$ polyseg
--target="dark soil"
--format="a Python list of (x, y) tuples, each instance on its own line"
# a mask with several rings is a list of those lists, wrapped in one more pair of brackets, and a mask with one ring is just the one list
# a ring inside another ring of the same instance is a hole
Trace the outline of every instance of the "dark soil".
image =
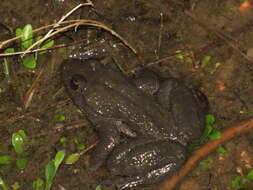
[[(14, 161), (9, 164), (0, 165), (0, 176), (10, 188), (17, 181), (20, 185), (20, 189), (25, 190), (32, 189), (32, 182), (38, 178), (44, 179), (44, 172), (46, 164), (53, 158), (57, 151), (65, 149), (67, 155), (78, 152), (73, 141), (76, 138), (87, 147), (91, 146), (97, 141), (97, 137), (90, 124), (85, 121), (85, 117), (72, 103), (64, 90), (59, 74), (59, 66), (62, 61), (74, 49), (86, 47), (85, 53), (91, 52), (107, 63), (113, 57), (126, 70), (131, 72), (134, 68), (147, 65), (160, 72), (162, 76), (172, 75), (201, 90), (207, 97), (210, 103), (210, 113), (216, 117), (216, 125), (225, 128), (232, 124), (253, 116), (253, 57), (252, 53), (253, 43), (253, 13), (252, 2), (248, 1), (250, 6), (245, 9), (240, 8), (244, 0), (201, 0), (141, 0), (137, 1), (133, 0), (126, 1), (122, 0), (98, 1), (93, 0), (94, 8), (86, 7), (77, 10), (69, 19), (90, 19), (100, 21), (114, 30), (132, 45), (138, 52), (136, 56), (117, 39), (107, 32), (100, 29), (85, 27), (79, 27), (76, 32), (72, 31), (59, 34), (55, 39), (55, 44), (70, 43), (80, 40), (84, 40), (82, 45), (54, 50), (44, 56), (38, 57), (36, 70), (27, 69), (20, 62), (20, 57), (14, 57), (8, 58), (10, 69), (10, 79), (6, 80), (1, 63), (0, 84), (0, 156), (9, 155), (15, 159), (19, 157), (15, 152), (11, 143), (12, 134), (20, 129), (24, 130), (28, 136), (28, 140), (25, 151), (28, 163), (25, 169), (17, 169)], [(253, 170), (253, 132), (236, 138), (223, 145), (228, 152), (222, 153), (213, 153), (205, 160), (207, 164), (201, 164), (182, 180), (176, 189), (185, 190), (213, 190), (238, 189), (243, 187), (232, 187), (231, 183), (236, 176), (241, 176), (245, 185), (244, 189), (249, 189), (253, 182), (246, 181), (247, 173)], [(54, 23), (81, 2), (66, 0), (22, 1), (10, 0), (1, 0), (0, 17), (0, 41), (14, 37), (16, 28), (29, 24), (36, 28)], [(62, 164), (57, 173), (51, 189), (94, 190), (108, 174), (104, 167), (95, 172), (88, 171), (87, 163), (90, 158), (88, 152), (81, 156), (77, 163), (70, 165)], [(31, 103), (27, 104), (29, 90), (35, 84)], [(179, 50), (187, 54), (183, 59), (173, 55)], [(62, 122), (54, 118), (59, 114), (65, 115), (66, 120)], [(65, 143), (60, 142), (61, 137), (65, 137), (69, 140)], [(206, 62), (202, 61), (207, 56), (211, 56), (211, 60)], [(155, 186), (135, 189), (156, 189)], [(18, 47), (18, 43), (11, 43), (10, 47)], [(102, 189), (117, 189), (112, 186)], [(80, 52), (85, 51), (79, 49), (74, 51)]]

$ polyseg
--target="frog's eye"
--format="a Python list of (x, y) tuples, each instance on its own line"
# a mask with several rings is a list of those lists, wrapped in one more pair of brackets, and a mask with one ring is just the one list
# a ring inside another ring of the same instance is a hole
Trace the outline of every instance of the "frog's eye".
[(87, 80), (81, 75), (73, 75), (70, 81), (70, 88), (74, 90), (76, 90), (84, 88), (85, 83), (86, 85)]

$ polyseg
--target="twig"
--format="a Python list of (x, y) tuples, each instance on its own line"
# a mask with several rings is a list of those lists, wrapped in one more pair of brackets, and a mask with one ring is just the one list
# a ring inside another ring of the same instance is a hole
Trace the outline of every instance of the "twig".
[(160, 27), (158, 39), (158, 45), (156, 53), (157, 60), (158, 59), (160, 58), (160, 51), (162, 38), (163, 26), (163, 14), (161, 11), (160, 16)]
[[(67, 23), (71, 23), (70, 24), (57, 30), (57, 31), (52, 32), (50, 35), (39, 40), (33, 44), (33, 47), (40, 44), (46, 40), (54, 36), (59, 33), (63, 32), (81, 25), (92, 26), (103, 29), (108, 32), (109, 32), (114, 36), (124, 43), (128, 48), (136, 54), (137, 54), (137, 52), (126, 40), (113, 30), (108, 27), (102, 23), (97, 21), (91, 20), (87, 20), (81, 19), (83, 20), (72, 20), (60, 23), (58, 24), (63, 25)], [(0, 43), (0, 48), (5, 44), (17, 39), (19, 39), (19, 37), (16, 37), (14, 38)], [(28, 52), (28, 48), (24, 53)], [(47, 27), (50, 26), (49, 24)], [(30, 51), (31, 47), (29, 50)]]
[[(80, 40), (67, 44), (59, 44), (51, 47), (45, 48), (41, 48), (33, 50), (31, 50), (28, 52), (26, 53), (29, 54), (43, 51), (56, 49), (64, 47), (73, 46), (84, 42), (85, 41), (87, 40), (85, 39), (81, 40)], [(19, 51), (21, 52), (5, 53), (0, 53), (0, 57), (2, 57), (13, 56), (22, 54), (26, 51)]]
[(186, 176), (197, 164), (198, 162), (212, 152), (223, 143), (241, 134), (248, 132), (253, 129), (253, 118), (250, 118), (250, 119), (242, 121), (242, 122), (235, 124), (230, 127), (222, 133), (222, 137), (216, 140), (209, 141), (208, 143), (204, 145), (193, 153), (191, 157), (189, 158), (185, 164), (174, 176), (160, 184), (159, 185), (157, 189), (158, 190), (172, 190), (182, 178)]
[(27, 92), (25, 96), (23, 106), (24, 104), (24, 109), (27, 109), (30, 105), (34, 94), (38, 86), (38, 84), (44, 71), (45, 71), (45, 67), (42, 67), (36, 77), (31, 86)]
[(98, 143), (100, 141), (96, 141), (95, 143), (91, 145), (87, 148), (79, 153), (77, 154), (80, 156), (86, 153), (90, 150), (94, 148)]
[[(0, 42), (0, 49), (2, 49), (8, 44), (16, 40), (21, 38), (21, 36), (18, 36), (13, 38)], [(56, 24), (51, 24), (49, 25), (43, 26), (39, 28), (32, 30), (33, 33), (36, 33), (40, 31), (45, 30), (49, 28), (50, 28)], [(73, 22), (71, 19), (70, 21), (65, 21), (61, 23), (63, 24), (68, 24)]]
[[(212, 32), (221, 39), (223, 40), (231, 47), (243, 57), (249, 62), (253, 64), (252, 60), (244, 53), (240, 50), (240, 48), (233, 44), (231, 41), (234, 41), (234, 43), (237, 43), (236, 40), (235, 40), (230, 36), (221, 31), (218, 30), (213, 27), (210, 26), (203, 22), (199, 20), (188, 11), (185, 11), (186, 16), (187, 15), (195, 21), (200, 25), (207, 29), (208, 30)], [(250, 70), (252, 70), (250, 66), (247, 65)]]
[(173, 59), (177, 56), (179, 55), (186, 56), (189, 54), (189, 50), (187, 53), (187, 51), (183, 51), (185, 52), (175, 53), (173, 54), (157, 60), (153, 61), (141, 66), (139, 65), (136, 66), (128, 70), (130, 71), (126, 72), (129, 74), (131, 73), (135, 73), (137, 71), (141, 70), (142, 68), (146, 68), (151, 66), (154, 65), (161, 63), (168, 60)]
[(49, 131), (48, 130), (41, 132), (37, 134), (37, 133), (33, 135), (30, 135), (29, 138), (39, 137), (43, 136), (47, 136), (58, 132), (60, 131), (64, 131), (69, 130), (76, 129), (88, 124), (87, 120), (82, 120), (69, 124), (64, 125), (62, 124), (57, 124), (54, 126), (49, 128), (53, 129)]
[(61, 18), (57, 23), (55, 23), (52, 29), (48, 31), (48, 32), (40, 41), (39, 39), (40, 43), (35, 43), (33, 44), (27, 49), (26, 50), (23, 54), (23, 56), (33, 48), (37, 45), (39, 46), (40, 44), (46, 40), (55, 29), (55, 28), (59, 27), (60, 24), (68, 17), (74, 12), (78, 9), (83, 6), (94, 6), (92, 2), (90, 1), (87, 3), (83, 3), (78, 5)]

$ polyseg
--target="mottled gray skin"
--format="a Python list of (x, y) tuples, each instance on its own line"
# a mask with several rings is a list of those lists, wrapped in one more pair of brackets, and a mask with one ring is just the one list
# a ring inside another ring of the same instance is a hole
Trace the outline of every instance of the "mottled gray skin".
[(156, 183), (173, 174), (184, 162), (186, 158), (186, 154), (185, 145), (192, 139), (199, 137), (204, 126), (204, 118), (207, 106), (207, 102), (204, 96), (198, 92), (185, 86), (184, 84), (174, 79), (169, 79), (162, 82), (159, 88), (153, 88), (151, 94), (145, 86), (145, 82), (135, 82), (125, 76), (118, 70), (109, 66), (104, 66), (94, 59), (83, 60), (75, 59), (68, 59), (63, 62), (61, 69), (62, 78), (68, 93), (73, 101), (87, 116), (94, 125), (100, 138), (99, 142), (94, 151), (92, 156), (91, 169), (95, 170), (105, 163), (111, 174), (119, 176), (114, 182), (120, 189)]

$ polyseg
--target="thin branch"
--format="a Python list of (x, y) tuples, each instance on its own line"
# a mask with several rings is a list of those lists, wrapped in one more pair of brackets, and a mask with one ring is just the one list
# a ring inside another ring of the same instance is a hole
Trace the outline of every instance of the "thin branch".
[(173, 176), (167, 180), (163, 182), (158, 186), (157, 190), (173, 190), (180, 180), (184, 177), (197, 165), (199, 161), (206, 157), (206, 156), (212, 152), (223, 143), (235, 137), (244, 133), (248, 132), (253, 129), (253, 118), (250, 118), (250, 119), (242, 121), (242, 122), (235, 124), (230, 127), (223, 132), (222, 133), (222, 137), (216, 140), (209, 141), (208, 143), (204, 145), (193, 153), (192, 155), (187, 161), (181, 169)]
[(87, 3), (83, 3), (78, 5), (61, 18), (57, 23), (55, 23), (52, 29), (48, 31), (48, 32), (42, 39), (38, 41), (40, 43), (35, 43), (32, 45), (27, 49), (26, 50), (23, 55), (23, 56), (33, 48), (37, 45), (39, 46), (40, 44), (50, 37), (50, 34), (53, 33), (54, 30), (68, 17), (74, 12), (78, 9), (83, 6), (94, 6), (92, 2), (90, 1)]

